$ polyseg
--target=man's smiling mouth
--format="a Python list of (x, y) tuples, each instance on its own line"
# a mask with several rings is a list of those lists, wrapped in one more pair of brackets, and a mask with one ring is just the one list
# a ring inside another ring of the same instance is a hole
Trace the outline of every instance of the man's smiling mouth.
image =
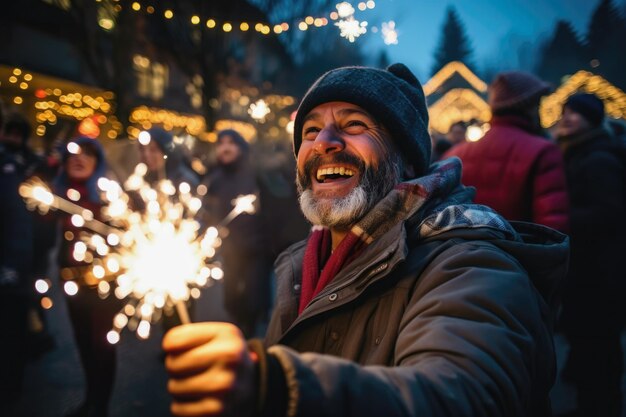
[(323, 183), (328, 180), (346, 179), (352, 177), (354, 174), (354, 170), (344, 167), (334, 166), (336, 167), (331, 167), (321, 168), (317, 170), (316, 178), (318, 182)]

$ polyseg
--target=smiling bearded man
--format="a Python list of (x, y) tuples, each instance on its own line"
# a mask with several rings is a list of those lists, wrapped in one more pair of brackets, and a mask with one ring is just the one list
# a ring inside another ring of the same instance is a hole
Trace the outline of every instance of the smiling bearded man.
[[(384, 143), (391, 148), (385, 159), (380, 162), (378, 167), (366, 166), (364, 162), (354, 155), (346, 153), (340, 153), (326, 161), (321, 157), (316, 155), (305, 163), (304, 172), (298, 171), (296, 181), (300, 195), (300, 205), (304, 215), (311, 223), (340, 229), (348, 227), (353, 224), (367, 212), (392, 189), (394, 185), (400, 182), (403, 163), (391, 141), (387, 138)], [(322, 191), (315, 193), (312, 188), (313, 182), (330, 183), (347, 179), (355, 176), (359, 179), (358, 183), (345, 197), (334, 197)], [(319, 168), (324, 164), (333, 166), (325, 169)]]
[(567, 266), (567, 237), (553, 230), (533, 224), (511, 224), (489, 208), (472, 203), (473, 190), (461, 185), (461, 163), (455, 158), (429, 166), (431, 152), (427, 109), (421, 85), (405, 65), (395, 64), (385, 70), (362, 67), (344, 67), (327, 72), (314, 83), (300, 103), (294, 125), (294, 147), (302, 211), (314, 225), (307, 239), (291, 246), (276, 261), (277, 292), (274, 310), (264, 342), (255, 339), (246, 343), (237, 327), (223, 323), (198, 323), (175, 328), (164, 337), (173, 414), (183, 416), (226, 415), (259, 416), (477, 416), (542, 417), (551, 415), (549, 394), (555, 375), (552, 324), (555, 302), (554, 291)]

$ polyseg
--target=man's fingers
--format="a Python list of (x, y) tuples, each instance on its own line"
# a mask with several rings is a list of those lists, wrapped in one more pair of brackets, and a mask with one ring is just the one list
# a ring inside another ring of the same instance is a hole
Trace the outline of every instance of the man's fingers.
[(169, 354), (166, 358), (165, 365), (168, 372), (173, 375), (193, 373), (207, 369), (217, 365), (235, 366), (246, 359), (247, 346), (244, 340), (238, 337), (217, 337), (212, 341), (182, 352)]
[(188, 401), (182, 402), (174, 401), (171, 405), (171, 411), (173, 415), (181, 417), (188, 417), (207, 416), (222, 415), (224, 412), (224, 404), (221, 399), (212, 397), (206, 397), (193, 401)]
[(192, 348), (196, 346), (204, 344), (212, 340), (220, 334), (224, 332), (235, 335), (242, 335), (237, 327), (230, 323), (214, 322), (204, 322), (202, 323), (194, 323), (177, 326), (167, 332), (163, 339), (162, 346), (164, 350), (168, 353)]
[(170, 394), (176, 397), (207, 395), (211, 396), (220, 393), (224, 393), (235, 389), (236, 377), (234, 371), (228, 368), (216, 367), (209, 371), (196, 374), (181, 378), (170, 378), (167, 388)]

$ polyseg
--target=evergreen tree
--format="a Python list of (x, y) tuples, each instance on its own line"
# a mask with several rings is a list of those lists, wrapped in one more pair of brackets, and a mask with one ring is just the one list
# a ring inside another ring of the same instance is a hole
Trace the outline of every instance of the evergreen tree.
[(536, 71), (537, 74), (544, 79), (551, 82), (556, 85), (560, 84), (562, 77), (566, 75), (571, 75), (584, 67), (585, 63), (583, 47), (575, 31), (570, 23), (561, 19), (557, 23), (552, 37), (544, 45)]
[(435, 61), (430, 74), (433, 75), (449, 62), (456, 61), (460, 61), (469, 67), (472, 67), (470, 60), (472, 53), (471, 42), (466, 34), (464, 26), (459, 17), (456, 11), (453, 7), (448, 7), (446, 19), (442, 27), (442, 34), (437, 48), (434, 55)]
[(586, 38), (586, 57), (592, 71), (603, 76), (612, 83), (616, 84), (622, 88), (626, 87), (626, 74), (624, 71), (626, 64), (626, 54), (623, 53), (623, 44), (626, 37), (626, 22), (612, 2), (612, 0), (602, 0), (595, 10), (590, 21)]

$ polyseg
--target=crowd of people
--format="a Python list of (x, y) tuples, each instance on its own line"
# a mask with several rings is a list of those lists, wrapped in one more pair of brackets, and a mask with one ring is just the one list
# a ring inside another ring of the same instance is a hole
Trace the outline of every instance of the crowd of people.
[[(574, 416), (621, 416), (622, 349), (619, 339), (624, 326), (626, 283), (619, 256), (626, 252), (626, 139), (620, 125), (606, 118), (603, 100), (590, 93), (574, 93), (563, 105), (562, 117), (549, 132), (541, 128), (538, 109), (551, 86), (531, 74), (517, 71), (499, 73), (489, 87), (490, 129), (480, 141), (464, 141), (469, 120), (453, 123), (446, 139), (433, 144), (428, 129), (429, 116), (421, 84), (405, 65), (395, 64), (385, 69), (345, 67), (326, 72), (311, 86), (298, 107), (294, 131), (295, 179), (273, 184), (252, 162), (250, 144), (235, 129), (218, 132), (214, 163), (202, 177), (193, 170), (170, 132), (155, 127), (146, 132), (148, 139), (136, 144), (138, 159), (146, 165), (146, 181), (153, 185), (164, 179), (203, 188), (203, 208), (197, 217), (199, 224), (216, 224), (230, 212), (234, 197), (254, 193), (260, 202), (256, 213), (241, 215), (221, 231), (224, 238), (218, 257), (224, 271), (224, 306), (232, 322), (183, 324), (176, 314), (164, 318), (164, 352), (174, 415), (350, 415), (551, 416), (549, 394), (556, 377), (554, 329), (566, 337), (569, 347), (563, 377), (576, 388)], [(10, 416), (20, 395), (21, 380), (36, 327), (45, 334), (45, 319), (33, 290), (35, 279), (50, 269), (48, 251), (58, 248), (54, 265), (61, 280), (76, 281), (79, 293), (65, 298), (86, 382), (85, 400), (72, 416), (106, 416), (115, 376), (116, 352), (105, 336), (122, 303), (114, 297), (102, 300), (87, 262), (71, 255), (84, 230), (60, 212), (40, 216), (27, 210), (17, 188), (33, 175), (42, 178), (59, 195), (75, 194), (74, 201), (99, 216), (102, 203), (96, 180), (111, 175), (104, 150), (98, 140), (78, 135), (66, 138), (53, 157), (42, 158), (29, 149), (30, 125), (20, 114), (0, 112), (0, 191), (1, 195), (0, 310), (6, 342), (0, 343), (0, 414)], [(310, 225), (285, 234), (276, 218), (290, 216), (297, 201)], [(131, 203), (137, 211), (146, 209), (131, 192)], [(272, 276), (278, 285), (272, 295)]]

